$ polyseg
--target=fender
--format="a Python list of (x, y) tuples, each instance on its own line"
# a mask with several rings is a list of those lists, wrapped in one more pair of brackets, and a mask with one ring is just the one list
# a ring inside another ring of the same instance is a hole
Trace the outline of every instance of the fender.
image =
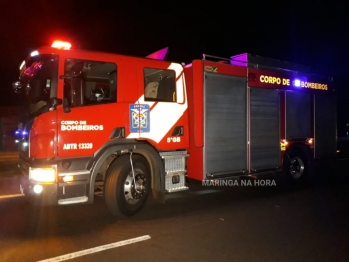
[[(285, 153), (286, 158), (287, 156), (286, 154), (291, 150), (299, 150), (303, 152), (307, 157), (310, 162), (313, 159), (310, 147), (307, 145), (303, 143), (292, 143), (287, 149)], [(283, 163), (284, 159), (284, 157), (282, 160)]]
[(91, 170), (91, 176), (89, 186), (89, 193), (88, 202), (91, 203), (94, 201), (94, 182), (96, 178), (98, 170), (99, 170), (106, 159), (112, 154), (116, 152), (120, 153), (123, 151), (136, 153), (142, 155), (148, 162), (150, 167), (151, 173), (151, 184), (152, 192), (154, 199), (160, 202), (164, 202), (165, 190), (164, 175), (165, 177), (165, 169), (161, 158), (157, 151), (150, 145), (145, 143), (139, 142), (133, 139), (125, 139), (121, 140), (119, 139), (114, 141), (110, 141), (107, 143), (96, 152), (94, 156), (94, 160), (91, 167), (88, 168)]

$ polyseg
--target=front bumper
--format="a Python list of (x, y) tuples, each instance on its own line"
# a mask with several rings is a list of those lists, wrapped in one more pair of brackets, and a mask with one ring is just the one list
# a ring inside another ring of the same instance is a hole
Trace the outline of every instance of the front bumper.
[[(37, 162), (24, 161), (20, 162), (21, 177), (20, 180), (20, 188), (22, 192), (28, 199), (30, 203), (42, 206), (48, 206), (63, 205), (88, 202), (89, 187), (90, 179), (90, 171), (86, 169), (82, 170), (81, 166), (74, 168), (76, 165), (72, 164), (72, 168), (69, 170), (62, 170), (61, 165), (62, 160), (46, 162), (43, 161)], [(57, 176), (55, 182), (42, 182), (31, 180), (29, 178), (29, 170), (31, 166), (38, 167), (44, 167), (51, 165), (57, 165)], [(64, 181), (65, 176), (71, 177), (73, 181)], [(35, 190), (39, 188), (40, 190)]]
[[(20, 181), (20, 188), (23, 194), (27, 197), (30, 202), (36, 205), (38, 205), (49, 206), (58, 205), (58, 189), (57, 184), (42, 184), (33, 182), (29, 180), (29, 175), (22, 175)], [(40, 193), (35, 193), (33, 188), (37, 185), (41, 185), (42, 187), (42, 192)]]
[[(53, 183), (49, 184), (39, 183), (32, 181), (31, 182), (27, 176), (22, 176), (20, 182), (20, 188), (23, 194), (28, 198), (29, 202), (35, 205), (46, 206), (66, 205), (70, 204), (83, 203), (88, 202), (88, 189), (89, 187), (87, 182), (63, 183)], [(39, 193), (34, 188), (40, 186), (41, 189)]]

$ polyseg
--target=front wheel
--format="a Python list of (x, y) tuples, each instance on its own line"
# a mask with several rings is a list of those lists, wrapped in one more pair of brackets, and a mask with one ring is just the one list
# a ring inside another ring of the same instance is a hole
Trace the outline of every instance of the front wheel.
[(142, 209), (147, 199), (150, 189), (150, 169), (146, 160), (141, 155), (133, 155), (132, 158), (133, 169), (131, 165), (130, 155), (124, 155), (117, 158), (110, 166), (107, 172), (104, 188), (104, 195), (106, 203), (111, 213), (118, 216), (123, 215), (130, 216), (135, 214)]

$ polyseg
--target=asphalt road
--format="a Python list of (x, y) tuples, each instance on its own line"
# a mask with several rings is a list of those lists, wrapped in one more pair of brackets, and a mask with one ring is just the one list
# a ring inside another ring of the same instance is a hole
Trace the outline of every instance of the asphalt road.
[[(66, 261), (98, 261), (231, 261), (349, 261), (349, 181), (348, 162), (342, 161), (337, 171), (327, 171), (326, 175), (332, 175), (333, 179), (318, 181), (314, 186), (297, 190), (288, 190), (275, 186), (268, 187), (236, 186), (222, 188), (214, 187), (204, 189), (197, 187), (187, 192), (170, 196), (166, 204), (158, 204), (150, 200), (140, 214), (130, 218), (116, 218), (109, 214), (102, 198), (97, 198), (95, 204), (44, 208), (36, 208), (27, 204), (23, 197), (0, 198), (0, 261)], [(16, 177), (6, 176), (16, 185)], [(0, 185), (5, 180), (0, 179)]]

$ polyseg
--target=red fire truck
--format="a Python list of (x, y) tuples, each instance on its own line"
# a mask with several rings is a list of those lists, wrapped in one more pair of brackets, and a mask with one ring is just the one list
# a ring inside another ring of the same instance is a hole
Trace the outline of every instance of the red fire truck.
[(28, 99), (28, 110), (23, 119), (24, 127), (20, 144), (21, 190), (30, 200), (45, 205), (62, 205), (93, 202), (96, 190), (102, 188), (106, 204), (114, 215), (133, 215), (143, 207), (149, 194), (161, 202), (167, 194), (189, 189), (187, 180), (196, 180), (204, 183), (227, 180), (279, 171), (283, 171), (282, 178), (290, 184), (304, 183), (312, 177), (314, 163), (336, 157), (336, 102), (334, 86), (330, 78), (311, 74), (307, 68), (286, 62), (248, 54), (242, 54), (226, 59), (206, 55), (201, 59), (184, 66), (180, 64), (157, 59), (155, 54), (146, 59), (113, 54), (72, 49), (68, 43), (61, 42), (48, 47), (42, 47), (32, 53), (20, 66), (20, 79), (13, 84), (14, 92), (25, 94)]

